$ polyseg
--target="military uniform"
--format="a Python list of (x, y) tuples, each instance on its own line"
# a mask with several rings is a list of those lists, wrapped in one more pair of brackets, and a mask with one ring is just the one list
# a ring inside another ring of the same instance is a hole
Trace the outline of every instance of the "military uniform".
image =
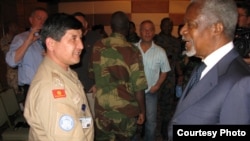
[(181, 43), (179, 39), (171, 35), (167, 35), (161, 32), (155, 36), (154, 39), (155, 43), (160, 46), (166, 51), (170, 65), (172, 71), (168, 72), (167, 77), (161, 86), (160, 90), (159, 101), (160, 110), (161, 128), (162, 135), (164, 139), (167, 138), (167, 132), (166, 132), (168, 123), (170, 120), (176, 107), (177, 103), (175, 96), (175, 94), (176, 78), (179, 76), (175, 74), (181, 70), (177, 70), (177, 66), (180, 60), (179, 54), (180, 56), (181, 54)]
[[(6, 71), (7, 75), (6, 73), (7, 82), (8, 86), (14, 89), (16, 93), (19, 93), (18, 84), (18, 72), (17, 67), (15, 68), (13, 68), (7, 65), (5, 61), (5, 63), (7, 72)], [(8, 36), (4, 36), (1, 40), (1, 48), (4, 53), (4, 57), (5, 56), (9, 49), (10, 44), (11, 40), (13, 37)]]
[(182, 59), (180, 63), (180, 65), (183, 71), (183, 78), (184, 76), (182, 86), (183, 90), (184, 90), (189, 80), (193, 70), (197, 64), (198, 65), (201, 61), (201, 59), (197, 57), (194, 56), (190, 57), (189, 57), (185, 55), (184, 56), (183, 54)]
[(26, 102), (24, 111), (24, 115), (30, 127), (29, 137), (29, 141), (94, 141), (94, 127), (92, 117), (88, 103), (81, 83), (77, 77), (76, 73), (70, 69), (66, 71), (47, 57), (45, 57), (38, 70), (30, 86)]
[(139, 50), (134, 46), (130, 43), (128, 43), (123, 35), (117, 33), (113, 33), (107, 38), (103, 39), (99, 41), (94, 45), (90, 70), (93, 78), (95, 78), (95, 83), (97, 90), (95, 100), (95, 121), (96, 125), (95, 132), (96, 130), (95, 139), (99, 141), (101, 140), (105, 141), (122, 140), (129, 140), (135, 134), (136, 130), (136, 118), (139, 114), (139, 107), (135, 95), (135, 91), (143, 91), (147, 88), (147, 84), (143, 66), (142, 61), (142, 57)]
[(139, 42), (140, 38), (137, 34), (136, 32), (132, 32), (134, 33), (129, 33), (127, 37), (126, 37), (128, 42), (135, 43)]

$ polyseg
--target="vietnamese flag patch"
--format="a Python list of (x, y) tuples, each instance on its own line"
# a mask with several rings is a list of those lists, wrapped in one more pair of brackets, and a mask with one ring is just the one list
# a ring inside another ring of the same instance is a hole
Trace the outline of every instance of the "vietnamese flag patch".
[(64, 89), (56, 89), (52, 90), (52, 91), (54, 98), (59, 98), (66, 97), (66, 94)]

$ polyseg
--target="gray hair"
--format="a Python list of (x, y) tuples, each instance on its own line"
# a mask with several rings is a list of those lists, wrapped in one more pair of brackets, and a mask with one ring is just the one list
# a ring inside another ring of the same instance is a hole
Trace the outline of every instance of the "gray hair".
[(205, 18), (208, 24), (211, 24), (219, 22), (223, 24), (224, 28), (224, 31), (225, 35), (231, 39), (233, 39), (234, 38), (235, 30), (237, 22), (238, 15), (237, 8), (236, 4), (234, 0), (191, 0), (191, 3), (202, 3), (201, 14)]

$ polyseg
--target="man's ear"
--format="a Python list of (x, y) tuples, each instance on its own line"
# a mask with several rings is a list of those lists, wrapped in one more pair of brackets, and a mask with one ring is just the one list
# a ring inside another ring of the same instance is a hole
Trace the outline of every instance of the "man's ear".
[(47, 50), (52, 51), (54, 50), (55, 40), (50, 37), (48, 37), (45, 41), (47, 48)]
[(221, 34), (223, 32), (224, 28), (223, 24), (220, 22), (218, 22), (214, 24), (213, 25), (212, 29), (214, 34)]

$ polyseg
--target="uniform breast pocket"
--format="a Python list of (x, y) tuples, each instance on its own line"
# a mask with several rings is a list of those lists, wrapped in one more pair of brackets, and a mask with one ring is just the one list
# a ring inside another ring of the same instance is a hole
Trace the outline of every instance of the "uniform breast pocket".
[(54, 118), (55, 121), (53, 122), (55, 128), (53, 134), (58, 137), (66, 139), (67, 137), (70, 141), (73, 137), (74, 138), (82, 137), (83, 131), (79, 118), (75, 112), (75, 109), (69, 105), (64, 104), (60, 103), (56, 103), (56, 110)]

